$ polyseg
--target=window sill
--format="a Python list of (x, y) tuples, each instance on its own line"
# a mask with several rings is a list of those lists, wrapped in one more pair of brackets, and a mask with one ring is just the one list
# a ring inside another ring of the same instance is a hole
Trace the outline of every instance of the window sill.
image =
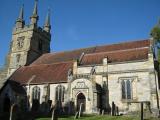
[(138, 100), (136, 99), (122, 99), (122, 103), (127, 103), (138, 102)]

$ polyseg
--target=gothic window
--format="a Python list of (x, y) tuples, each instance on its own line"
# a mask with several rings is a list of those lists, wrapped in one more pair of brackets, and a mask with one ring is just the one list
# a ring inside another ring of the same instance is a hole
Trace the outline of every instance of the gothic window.
[(20, 61), (20, 59), (21, 55), (19, 54), (17, 54), (16, 57), (16, 62), (19, 63)]
[(22, 37), (18, 37), (17, 42), (17, 46), (18, 48), (22, 48), (24, 45), (24, 41), (25, 37), (24, 36)]
[(32, 90), (32, 100), (40, 100), (40, 88), (37, 86), (35, 86)]
[(129, 80), (122, 80), (121, 84), (122, 86), (122, 99), (131, 99), (131, 81)]
[(58, 85), (56, 88), (56, 101), (59, 101), (64, 102), (64, 97), (65, 87), (61, 85)]

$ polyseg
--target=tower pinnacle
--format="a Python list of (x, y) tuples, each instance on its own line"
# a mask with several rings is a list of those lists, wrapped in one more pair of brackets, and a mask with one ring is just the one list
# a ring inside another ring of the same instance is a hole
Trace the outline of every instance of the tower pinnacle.
[(48, 11), (45, 22), (44, 26), (44, 30), (47, 32), (50, 32), (51, 27), (50, 22), (50, 9), (48, 9)]
[(39, 18), (38, 13), (38, 0), (35, 0), (35, 3), (32, 16), (30, 17), (31, 21), (31, 25), (32, 24), (38, 25), (37, 24)]
[(16, 28), (22, 28), (24, 26), (24, 22), (23, 18), (24, 14), (24, 6), (23, 4), (20, 10), (19, 16), (16, 21)]
[(19, 18), (17, 19), (23, 20), (24, 12), (24, 6), (23, 4), (20, 11)]

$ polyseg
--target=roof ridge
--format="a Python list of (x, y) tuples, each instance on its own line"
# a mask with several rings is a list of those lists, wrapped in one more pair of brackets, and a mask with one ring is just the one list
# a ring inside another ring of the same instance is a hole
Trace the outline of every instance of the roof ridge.
[(28, 66), (24, 66), (22, 67), (27, 67), (40, 66), (49, 66), (58, 64), (67, 63), (71, 63), (75, 60), (70, 60), (72, 61), (65, 61), (53, 63), (47, 64), (32, 64)]
[(140, 42), (145, 41), (149, 41), (150, 39), (151, 38), (148, 38), (144, 39), (132, 40), (122, 41), (115, 43), (111, 44), (113, 43), (104, 45), (97, 46), (99, 47), (109, 45), (114, 45), (127, 43)]
[(68, 50), (64, 51), (66, 50), (57, 52), (46, 53), (42, 55), (49, 54), (57, 54), (61, 53), (72, 52), (84, 49), (88, 49), (93, 48), (94, 50), (93, 51), (95, 52), (98, 46), (99, 47), (113, 45), (123, 44), (127, 43), (140, 42), (145, 41), (149, 41), (149, 37), (148, 39), (146, 38), (147, 39), (142, 39), (130, 41), (122, 41), (117, 43), (109, 44), (102, 45), (98, 45), (87, 47), (70, 50)]
[(91, 53), (87, 53), (83, 56), (88, 55), (92, 55), (96, 54), (97, 56), (97, 54), (110, 53), (114, 53), (118, 52), (127, 51), (140, 50), (150, 48), (148, 47), (143, 47), (139, 48), (134, 48), (130, 49), (118, 50), (111, 51), (105, 52), (101, 52)]

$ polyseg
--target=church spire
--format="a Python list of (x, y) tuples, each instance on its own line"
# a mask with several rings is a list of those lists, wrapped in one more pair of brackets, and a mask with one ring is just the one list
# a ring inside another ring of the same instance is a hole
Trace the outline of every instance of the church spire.
[(50, 32), (51, 27), (50, 22), (50, 9), (48, 9), (48, 11), (45, 22), (44, 26), (44, 30), (47, 32)]
[(23, 4), (20, 10), (19, 16), (16, 21), (16, 28), (22, 28), (24, 25), (23, 14), (24, 16), (24, 6)]
[(32, 24), (38, 25), (37, 24), (39, 18), (38, 13), (38, 0), (35, 0), (35, 3), (32, 16), (30, 17), (31, 21), (31, 25)]

